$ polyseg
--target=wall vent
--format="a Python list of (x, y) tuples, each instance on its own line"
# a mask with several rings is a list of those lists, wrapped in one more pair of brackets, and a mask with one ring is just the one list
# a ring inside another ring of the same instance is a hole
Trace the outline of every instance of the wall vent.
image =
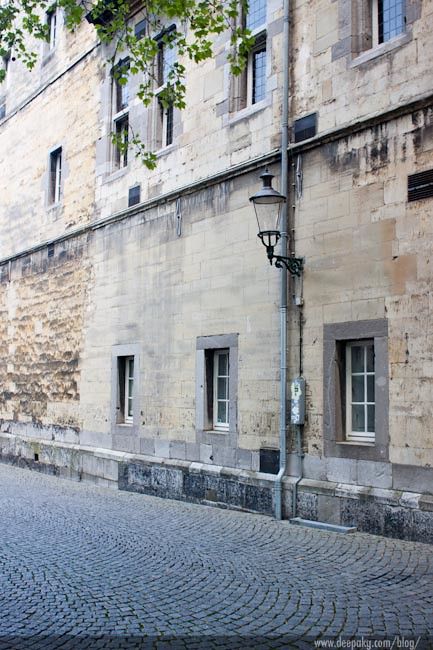
[(264, 448), (260, 448), (259, 464), (259, 471), (261, 472), (273, 474), (278, 474), (279, 470), (280, 462), (280, 453), (278, 449)]
[(128, 198), (128, 207), (135, 205), (140, 203), (140, 184), (129, 189)]
[(293, 127), (294, 142), (300, 142), (315, 136), (317, 132), (317, 113), (313, 113), (295, 121)]
[(433, 169), (432, 169), (414, 174), (408, 176), (408, 200), (409, 202), (431, 197), (433, 197)]

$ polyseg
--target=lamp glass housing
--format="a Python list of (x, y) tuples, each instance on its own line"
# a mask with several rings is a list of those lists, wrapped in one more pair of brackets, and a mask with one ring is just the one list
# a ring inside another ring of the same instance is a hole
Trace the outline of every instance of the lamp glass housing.
[(281, 206), (286, 201), (286, 197), (281, 194), (272, 187), (272, 183), (273, 175), (266, 169), (260, 176), (263, 184), (261, 189), (249, 198), (254, 206), (258, 228), (258, 235), (266, 247), (274, 247), (280, 238), (280, 224)]

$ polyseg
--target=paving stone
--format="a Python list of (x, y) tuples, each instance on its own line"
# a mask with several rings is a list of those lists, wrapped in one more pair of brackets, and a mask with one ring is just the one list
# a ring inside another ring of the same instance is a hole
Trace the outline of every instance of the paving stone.
[(0, 648), (47, 650), (161, 648), (314, 648), (313, 639), (340, 637), (347, 638), (425, 638), (428, 645), (433, 638), (433, 548), (428, 545), (382, 538), (360, 533), (345, 535), (298, 527), (269, 518), (85, 485), (2, 465), (0, 480)]

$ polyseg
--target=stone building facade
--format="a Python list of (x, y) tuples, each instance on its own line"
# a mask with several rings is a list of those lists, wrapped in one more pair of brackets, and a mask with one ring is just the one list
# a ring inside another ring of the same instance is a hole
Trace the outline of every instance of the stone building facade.
[[(187, 110), (161, 110), (158, 97), (145, 109), (137, 98), (134, 78), (126, 91), (118, 88), (91, 23), (72, 34), (63, 28), (61, 11), (56, 12), (55, 35), (41, 50), (36, 69), (29, 73), (11, 58), (0, 94), (0, 175), (2, 206), (0, 225), (0, 378), (1, 459), (69, 477), (131, 490), (272, 514), (279, 457), (279, 394), (280, 390), (279, 271), (267, 264), (248, 199), (259, 187), (258, 174), (268, 165), (279, 184), (283, 95), (284, 3), (256, 0), (250, 2), (250, 25), (257, 39), (244, 75), (233, 79), (227, 63), (228, 34), (215, 41), (215, 59), (187, 68)], [(298, 516), (406, 538), (433, 542), (433, 439), (430, 428), (433, 369), (431, 333), (429, 190), (433, 175), (433, 99), (430, 68), (433, 3), (419, 0), (292, 0), (290, 8), (290, 131), (289, 158), (290, 252), (304, 258), (302, 281), (290, 282), (288, 328), (289, 378), (304, 375), (307, 387), (306, 422), (298, 431), (288, 423), (287, 474), (283, 481), (284, 517)], [(131, 129), (158, 153), (157, 169), (150, 171), (131, 155), (123, 156), (111, 142), (110, 133)], [(295, 449), (295, 433), (301, 436), (301, 449)], [(140, 11), (130, 21), (139, 26)]]

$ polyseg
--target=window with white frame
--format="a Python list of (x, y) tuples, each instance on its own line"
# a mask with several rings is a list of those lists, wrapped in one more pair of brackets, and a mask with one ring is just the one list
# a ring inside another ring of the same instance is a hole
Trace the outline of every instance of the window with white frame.
[(173, 141), (173, 123), (174, 111), (172, 103), (167, 104), (158, 97), (158, 113), (156, 117), (157, 124), (156, 127), (157, 132), (156, 135), (156, 148), (162, 148), (171, 145)]
[(347, 441), (374, 442), (375, 438), (375, 366), (374, 341), (369, 340), (351, 342), (345, 343), (346, 401), (346, 437)]
[(48, 29), (48, 51), (51, 51), (55, 49), (57, 38), (57, 26), (58, 28), (57, 21), (58, 23), (57, 16), (57, 10), (54, 8), (47, 12), (46, 17), (46, 22)]
[(323, 335), (323, 418), (324, 454), (329, 457), (354, 458), (366, 460), (385, 461), (389, 456), (389, 384), (388, 323), (387, 319), (370, 319), (324, 324)]
[(405, 6), (405, 0), (371, 0), (372, 45), (375, 46), (388, 41), (404, 32), (406, 27)]
[(129, 60), (125, 59), (118, 62), (113, 69), (113, 89), (112, 94), (113, 116), (113, 132), (116, 137), (114, 148), (113, 162), (116, 169), (126, 167), (128, 163), (128, 145), (129, 123), (129, 91), (128, 78)]
[(213, 353), (213, 391), (212, 410), (213, 428), (216, 430), (229, 430), (229, 405), (230, 401), (229, 380), (229, 350), (215, 350)]
[(62, 148), (60, 147), (50, 153), (49, 162), (49, 177), (48, 198), (48, 202), (51, 204), (59, 203), (61, 199), (62, 187)]
[(118, 419), (117, 417), (118, 423), (129, 424), (133, 424), (134, 404), (134, 356), (125, 356), (123, 357), (118, 357)]
[(197, 431), (210, 433), (215, 432), (236, 435), (237, 431), (237, 391), (238, 369), (238, 334), (224, 334), (220, 335), (202, 336), (197, 338), (196, 361), (197, 365), (196, 400), (196, 423)]
[(164, 31), (158, 42), (158, 52), (156, 64), (156, 82), (158, 87), (155, 92), (156, 98), (155, 125), (155, 146), (157, 149), (169, 146), (173, 143), (174, 109), (173, 104), (167, 92), (167, 88), (170, 84), (170, 77), (177, 59), (177, 52), (176, 48), (171, 46), (170, 37), (170, 33), (175, 30), (173, 25), (170, 29)]

